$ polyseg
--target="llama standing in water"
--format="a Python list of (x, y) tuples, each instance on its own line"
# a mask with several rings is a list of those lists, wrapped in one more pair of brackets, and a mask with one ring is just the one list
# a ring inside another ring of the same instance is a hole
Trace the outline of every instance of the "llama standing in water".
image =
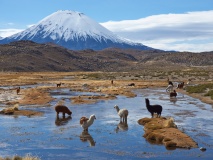
[(157, 117), (159, 117), (160, 118), (162, 110), (162, 106), (160, 105), (150, 105), (149, 99), (147, 98), (145, 99), (146, 105), (147, 110), (151, 113), (152, 119), (154, 115), (154, 113), (157, 113)]
[(81, 125), (84, 130), (84, 131), (88, 131), (88, 129), (93, 123), (96, 118), (94, 114), (90, 116), (90, 118), (85, 117), (81, 117), (80, 122)]
[(120, 117), (120, 122), (123, 121), (123, 122), (127, 122), (128, 110), (126, 109), (118, 109), (120, 108), (116, 105), (113, 107), (115, 108), (117, 112)]

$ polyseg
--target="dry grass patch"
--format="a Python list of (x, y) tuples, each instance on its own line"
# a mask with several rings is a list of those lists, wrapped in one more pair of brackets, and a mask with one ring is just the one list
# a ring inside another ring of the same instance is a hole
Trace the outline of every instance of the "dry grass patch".
[(0, 111), (0, 114), (11, 115), (19, 115), (31, 117), (29, 116), (42, 116), (43, 114), (44, 113), (35, 111), (29, 110), (19, 110), (19, 106), (20, 105), (16, 104), (12, 107), (9, 107), (4, 109)]
[(96, 103), (101, 100), (109, 100), (116, 99), (116, 96), (110, 95), (96, 95), (90, 96), (83, 95), (79, 96), (75, 96), (71, 98), (71, 102), (74, 104), (92, 104)]
[(34, 104), (40, 105), (44, 105), (48, 103), (52, 100), (53, 100), (53, 99), (48, 92), (46, 92), (41, 89), (33, 88), (29, 88), (31, 89), (26, 89), (22, 91), (23, 95), (21, 100), (19, 100), (19, 103), (22, 104), (26, 105), (27, 104), (33, 105)]
[(177, 129), (177, 128), (174, 122), (173, 118), (171, 118), (167, 119), (162, 117), (160, 118), (143, 118), (139, 120), (138, 121), (139, 124), (144, 126), (145, 134), (143, 135), (150, 143), (159, 144), (164, 144), (166, 148), (170, 149), (170, 148), (174, 147), (177, 148), (196, 148), (198, 147), (196, 142), (192, 140), (189, 136)]
[(4, 158), (0, 157), (0, 160), (40, 160), (40, 158), (36, 156), (33, 156), (29, 154), (27, 154), (27, 155), (23, 157), (17, 156), (13, 156), (12, 158), (10, 157), (6, 157)]

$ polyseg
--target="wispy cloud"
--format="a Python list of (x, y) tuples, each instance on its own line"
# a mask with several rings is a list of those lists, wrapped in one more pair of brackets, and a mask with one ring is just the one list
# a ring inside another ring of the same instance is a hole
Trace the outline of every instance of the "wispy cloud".
[(190, 51), (196, 52), (205, 51), (213, 51), (213, 20), (212, 16), (213, 14), (213, 10), (211, 11), (189, 12), (182, 14), (167, 14), (155, 15), (140, 19), (136, 20), (110, 21), (109, 22), (101, 23), (104, 26), (115, 33), (125, 38), (139, 42), (152, 47), (167, 50)]
[(0, 37), (7, 37), (17, 33), (23, 31), (23, 29), (0, 29)]
[[(20, 32), (26, 29), (27, 28), (31, 27), (32, 26), (36, 24), (33, 24), (27, 25), (25, 29), (21, 29), (13, 28), (17, 25), (15, 24), (11, 22), (12, 23), (2, 24), (3, 27), (6, 27), (4, 28), (0, 28), (0, 37), (4, 37), (2, 38), (8, 37), (12, 35)], [(12, 26), (14, 27), (11, 27)]]

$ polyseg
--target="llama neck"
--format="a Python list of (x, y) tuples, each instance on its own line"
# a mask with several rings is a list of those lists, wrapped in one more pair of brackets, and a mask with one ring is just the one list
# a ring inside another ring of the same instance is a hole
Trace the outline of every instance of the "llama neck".
[(150, 105), (149, 101), (147, 99), (146, 104), (147, 109)]
[(118, 113), (120, 109), (118, 108), (116, 108), (116, 110)]
[(90, 117), (88, 121), (87, 122), (88, 124), (92, 124), (94, 121), (94, 119)]

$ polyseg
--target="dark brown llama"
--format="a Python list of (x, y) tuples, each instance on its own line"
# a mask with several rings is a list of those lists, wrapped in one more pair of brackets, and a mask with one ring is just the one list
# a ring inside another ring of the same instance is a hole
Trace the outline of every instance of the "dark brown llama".
[(60, 87), (62, 83), (60, 82), (61, 83), (57, 84), (57, 87)]
[(151, 113), (152, 119), (154, 117), (154, 113), (157, 113), (157, 117), (159, 117), (160, 118), (162, 110), (162, 106), (160, 105), (150, 105), (149, 99), (147, 98), (145, 99), (146, 105), (147, 110)]
[(170, 97), (176, 97), (177, 95), (176, 90), (174, 90), (174, 91), (170, 93)]

